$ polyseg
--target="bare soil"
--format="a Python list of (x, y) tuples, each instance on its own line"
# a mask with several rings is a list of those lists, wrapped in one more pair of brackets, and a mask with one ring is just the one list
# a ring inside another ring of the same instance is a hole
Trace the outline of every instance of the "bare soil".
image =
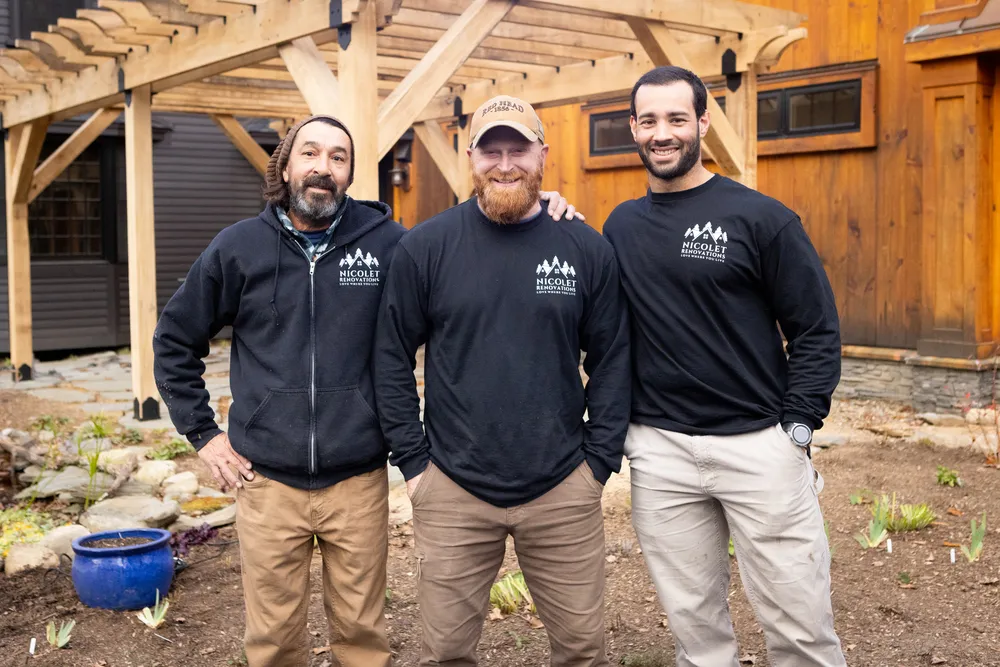
[[(815, 454), (815, 462), (826, 482), (820, 499), (830, 527), (834, 613), (837, 627), (850, 667), (947, 665), (966, 667), (1000, 666), (1000, 531), (990, 527), (981, 560), (970, 564), (956, 547), (956, 563), (951, 563), (952, 544), (969, 544), (970, 520), (986, 513), (988, 525), (1000, 525), (1000, 470), (985, 466), (982, 453), (912, 443), (890, 437), (878, 437), (864, 445), (845, 445)], [(211, 544), (195, 546), (184, 560), (189, 565), (176, 574), (167, 622), (155, 632), (145, 627), (132, 612), (113, 612), (87, 608), (77, 601), (66, 563), (62, 571), (34, 572), (12, 578), (0, 577), (0, 665), (82, 667), (224, 666), (245, 664), (242, 657), (243, 609), (238, 545), (233, 527), (222, 529)], [(605, 508), (608, 558), (606, 600), (607, 648), (612, 664), (673, 665), (673, 641), (649, 578), (630, 523), (627, 495), (606, 495)], [(417, 665), (420, 642), (412, 532), (409, 523), (390, 529), (387, 623), (397, 666)], [(893, 549), (863, 550), (854, 538), (871, 517), (868, 505), (850, 505), (850, 495), (861, 489), (896, 494), (901, 503), (929, 502), (939, 518), (926, 530), (891, 535)], [(536, 619), (526, 612), (485, 622), (479, 651), (482, 666), (547, 665), (548, 642)], [(768, 665), (764, 639), (740, 583), (738, 563), (734, 560), (730, 603), (743, 665)], [(314, 560), (308, 641), (311, 649), (311, 667), (330, 666), (317, 556)], [(840, 403), (837, 420), (906, 423), (913, 415), (893, 407)], [(78, 621), (67, 649), (53, 649), (45, 641), (45, 624), (72, 619)], [(937, 465), (958, 470), (965, 486), (952, 488), (936, 484)], [(518, 567), (511, 549), (500, 574)], [(39, 639), (35, 657), (29, 660), (27, 650), (31, 637)], [(177, 460), (196, 470), (196, 456)], [(0, 486), (0, 503), (10, 489)], [(0, 421), (5, 401), (0, 395)]]
[(107, 538), (96, 540), (88, 540), (81, 543), (84, 547), (100, 549), (103, 548), (118, 548), (130, 546), (134, 546), (148, 543), (153, 541), (152, 539), (140, 537), (130, 537), (126, 538)]

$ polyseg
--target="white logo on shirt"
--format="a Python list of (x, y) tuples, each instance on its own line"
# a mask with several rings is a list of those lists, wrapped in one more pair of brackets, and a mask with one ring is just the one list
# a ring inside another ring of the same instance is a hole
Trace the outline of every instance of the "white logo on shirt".
[(370, 253), (364, 254), (359, 246), (353, 255), (348, 252), (339, 263), (340, 269), (339, 280), (340, 284), (346, 286), (379, 286), (380, 267), (378, 259)]
[(726, 243), (728, 243), (727, 233), (719, 226), (713, 227), (712, 222), (706, 222), (704, 227), (700, 227), (697, 223), (685, 232), (681, 250), (681, 256), (696, 258), (719, 262), (725, 262)]
[(561, 264), (558, 256), (554, 256), (551, 265), (547, 259), (536, 267), (536, 294), (560, 294), (573, 296), (577, 294), (576, 269), (564, 260)]

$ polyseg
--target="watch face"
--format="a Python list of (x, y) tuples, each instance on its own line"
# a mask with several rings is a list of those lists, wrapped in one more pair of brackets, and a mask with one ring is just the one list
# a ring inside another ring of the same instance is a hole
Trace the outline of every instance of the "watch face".
[(796, 444), (803, 445), (808, 444), (810, 439), (810, 433), (808, 427), (801, 425), (796, 425), (791, 430), (791, 438)]

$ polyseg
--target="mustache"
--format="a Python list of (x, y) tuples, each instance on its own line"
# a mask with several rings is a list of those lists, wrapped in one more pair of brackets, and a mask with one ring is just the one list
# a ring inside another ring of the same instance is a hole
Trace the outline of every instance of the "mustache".
[(503, 183), (509, 183), (526, 178), (528, 174), (522, 169), (518, 167), (515, 167), (508, 171), (503, 171), (498, 168), (495, 168), (486, 173), (486, 179), (493, 180)]
[(650, 149), (671, 148), (684, 148), (685, 144), (681, 142), (674, 140), (663, 142), (651, 141), (645, 144), (646, 147)]
[(335, 193), (339, 190), (335, 182), (330, 176), (313, 175), (305, 178), (302, 182), (302, 188), (312, 187), (325, 189)]

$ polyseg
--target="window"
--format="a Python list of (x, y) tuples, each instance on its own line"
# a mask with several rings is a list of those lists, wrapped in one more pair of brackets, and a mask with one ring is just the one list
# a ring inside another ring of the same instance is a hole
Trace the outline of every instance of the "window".
[[(32, 259), (51, 260), (84, 259), (103, 259), (111, 255), (108, 229), (114, 230), (115, 220), (114, 166), (113, 149), (106, 141), (99, 140), (90, 146), (29, 205), (29, 236)], [(41, 156), (42, 161), (59, 146), (64, 137), (57, 135), (47, 140)]]
[(788, 122), (787, 129), (789, 134), (826, 133), (856, 130), (860, 128), (860, 101), (861, 97), (860, 80), (840, 83), (786, 90), (788, 105)]
[(781, 129), (781, 97), (780, 92), (776, 92), (758, 93), (757, 126), (758, 139), (779, 136)]
[(630, 110), (625, 110), (594, 114), (590, 115), (590, 154), (595, 156), (604, 155), (610, 155), (635, 152), (636, 148), (632, 135), (630, 124)]

